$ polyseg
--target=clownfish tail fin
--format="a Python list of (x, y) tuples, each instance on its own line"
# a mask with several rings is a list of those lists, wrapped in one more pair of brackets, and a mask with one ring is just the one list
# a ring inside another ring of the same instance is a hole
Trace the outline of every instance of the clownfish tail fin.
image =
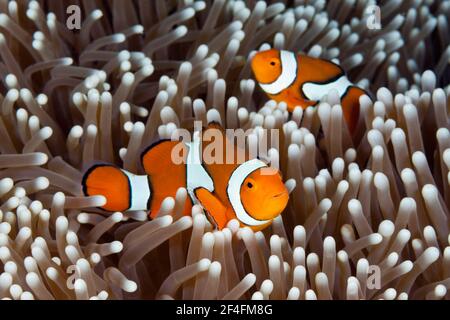
[(143, 176), (135, 175), (110, 164), (97, 164), (88, 169), (84, 175), (82, 181), (83, 192), (86, 196), (103, 195), (106, 199), (106, 203), (102, 208), (108, 211), (146, 210), (147, 210), (150, 196), (150, 188), (148, 176), (144, 175)]

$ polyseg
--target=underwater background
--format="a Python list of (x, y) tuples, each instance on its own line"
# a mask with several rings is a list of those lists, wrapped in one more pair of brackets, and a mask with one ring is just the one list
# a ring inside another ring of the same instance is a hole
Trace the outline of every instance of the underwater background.
[[(450, 134), (449, 130), (450, 86), (450, 1), (424, 0), (386, 1), (356, 0), (238, 1), (146, 0), (16, 1), (0, 0), (0, 298), (20, 299), (449, 299), (450, 275)], [(188, 194), (183, 189), (164, 201), (157, 218), (149, 221), (147, 211), (108, 213), (95, 207), (102, 205), (102, 197), (85, 197), (80, 184), (84, 171), (95, 161), (111, 162), (131, 172), (143, 174), (138, 160), (141, 150), (159, 139), (169, 138), (177, 128), (192, 129), (193, 121), (218, 122), (226, 129), (279, 129), (281, 143), (273, 145), (267, 157), (279, 160), (283, 178), (296, 180), (287, 209), (267, 229), (256, 232), (233, 223), (221, 231), (215, 231), (199, 207), (195, 205), (191, 216), (180, 215)], [(253, 78), (249, 61), (254, 52), (274, 47), (338, 62), (354, 83), (368, 91), (371, 96), (360, 99), (361, 113), (357, 134), (352, 140), (343, 120), (339, 98), (331, 94), (317, 106), (288, 112), (285, 104), (268, 100)]]

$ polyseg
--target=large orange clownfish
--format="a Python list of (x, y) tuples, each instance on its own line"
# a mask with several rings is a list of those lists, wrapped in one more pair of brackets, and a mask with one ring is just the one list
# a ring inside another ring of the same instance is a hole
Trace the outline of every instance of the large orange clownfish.
[(300, 105), (303, 109), (317, 104), (323, 96), (333, 89), (337, 90), (340, 97), (344, 116), (348, 125), (350, 132), (354, 132), (359, 116), (359, 97), (367, 93), (362, 89), (353, 85), (348, 79), (344, 71), (339, 65), (327, 60), (296, 54), (292, 52), (283, 50), (270, 49), (256, 53), (251, 62), (251, 66), (256, 79), (261, 87), (270, 98), (278, 102), (285, 101), (288, 107), (288, 110), (292, 112), (295, 107)]
[[(221, 231), (231, 219), (237, 219), (242, 227), (247, 226), (256, 231), (267, 227), (286, 207), (289, 197), (288, 191), (278, 170), (268, 167), (266, 163), (256, 158), (247, 160), (249, 153), (245, 153), (243, 161), (239, 162), (237, 148), (226, 136), (222, 128), (211, 124), (202, 134), (195, 134), (191, 142), (164, 140), (155, 143), (142, 153), (141, 160), (145, 175), (136, 175), (111, 164), (95, 164), (85, 174), (82, 181), (84, 194), (88, 196), (101, 195), (106, 198), (106, 203), (102, 208), (108, 211), (118, 211), (149, 210), (150, 218), (155, 218), (164, 199), (168, 197), (175, 197), (177, 190), (182, 187), (187, 190), (189, 196), (182, 214), (189, 215), (194, 204), (201, 205), (211, 223)], [(204, 139), (205, 135), (212, 136), (208, 130), (218, 130), (224, 141), (223, 145), (224, 149), (220, 156), (213, 161), (204, 161), (200, 157), (212, 142)], [(232, 147), (234, 159), (230, 160), (226, 157)], [(172, 159), (174, 154), (181, 155), (182, 161)]]

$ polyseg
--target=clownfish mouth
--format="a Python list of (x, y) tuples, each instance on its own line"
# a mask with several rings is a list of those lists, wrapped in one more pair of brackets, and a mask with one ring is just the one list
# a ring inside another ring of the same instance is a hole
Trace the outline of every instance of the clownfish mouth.
[(277, 198), (281, 197), (285, 195), (288, 195), (288, 192), (287, 191), (283, 191), (283, 192), (277, 194), (273, 196), (273, 198)]
[(262, 204), (261, 209), (256, 219), (261, 220), (269, 220), (273, 219), (281, 213), (285, 208), (288, 202), (289, 198), (288, 190), (275, 194), (265, 199)]

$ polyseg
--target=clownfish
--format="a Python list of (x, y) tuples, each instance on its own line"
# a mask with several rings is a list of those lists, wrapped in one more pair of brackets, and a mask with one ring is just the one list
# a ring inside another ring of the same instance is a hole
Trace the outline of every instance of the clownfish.
[(291, 113), (297, 105), (304, 109), (317, 104), (323, 96), (333, 89), (337, 90), (340, 97), (344, 116), (351, 134), (354, 132), (359, 116), (359, 97), (367, 93), (362, 89), (352, 84), (348, 79), (343, 69), (338, 65), (330, 61), (298, 54), (289, 51), (272, 49), (256, 53), (251, 61), (251, 67), (256, 79), (261, 87), (270, 98), (278, 102), (284, 101), (287, 105)]
[[(110, 164), (95, 164), (87, 170), (82, 179), (83, 192), (86, 196), (103, 195), (106, 199), (106, 204), (101, 208), (108, 211), (125, 211), (142, 210), (149, 211), (150, 218), (156, 218), (164, 198), (175, 197), (177, 190), (182, 187), (186, 189), (189, 196), (183, 209), (183, 215), (190, 215), (193, 204), (198, 204), (203, 208), (207, 218), (217, 229), (222, 230), (231, 219), (237, 219), (242, 227), (247, 226), (256, 231), (267, 227), (284, 209), (288, 203), (289, 193), (278, 170), (270, 167), (263, 161), (256, 158), (247, 160), (247, 153), (242, 161), (237, 161), (237, 148), (226, 135), (223, 129), (215, 124), (211, 124), (200, 135), (197, 131), (190, 142), (167, 140), (162, 140), (153, 144), (142, 152), (140, 160), (146, 175), (137, 175)], [(204, 139), (205, 135), (211, 136), (209, 130), (217, 130), (224, 139), (222, 157), (217, 161), (204, 161), (200, 157), (211, 142)], [(233, 148), (234, 160), (225, 160), (228, 148)], [(182, 161), (173, 161), (173, 154), (181, 155)]]

